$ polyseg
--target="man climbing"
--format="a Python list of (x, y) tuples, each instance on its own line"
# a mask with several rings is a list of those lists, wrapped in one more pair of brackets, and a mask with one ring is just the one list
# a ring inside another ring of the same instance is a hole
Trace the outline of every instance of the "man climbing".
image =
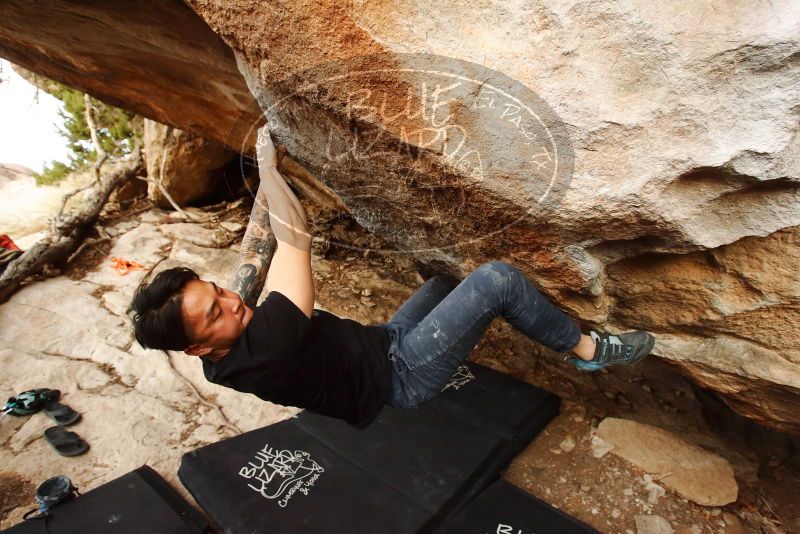
[[(266, 125), (259, 130), (256, 148), (261, 181), (241, 248), (240, 265), (228, 289), (202, 279), (192, 270), (181, 266), (160, 272), (152, 281), (137, 288), (129, 309), (137, 341), (145, 348), (182, 351), (201, 358), (207, 380), (282, 405), (294, 406), (344, 420), (360, 428), (372, 422), (384, 404), (412, 410), (439, 393), (476, 345), (493, 319), (499, 315), (528, 337), (556, 351), (574, 353), (564, 357), (582, 371), (591, 371), (615, 365), (635, 363), (650, 353), (655, 338), (644, 330), (615, 335), (597, 331), (582, 334), (577, 324), (547, 300), (519, 269), (498, 260), (481, 265), (455, 286), (437, 275), (427, 280), (385, 324), (367, 325), (314, 308), (314, 288), (311, 266), (311, 236), (307, 228), (305, 210), (277, 170), (278, 156)], [(261, 305), (255, 305), (266, 280), (268, 293)]]

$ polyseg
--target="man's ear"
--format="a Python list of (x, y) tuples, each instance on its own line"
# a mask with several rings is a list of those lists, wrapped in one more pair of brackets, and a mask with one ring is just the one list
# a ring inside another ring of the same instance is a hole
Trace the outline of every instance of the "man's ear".
[(189, 355), (194, 356), (204, 356), (211, 352), (213, 349), (209, 347), (204, 346), (195, 344), (196, 345), (191, 345), (184, 350), (183, 352)]

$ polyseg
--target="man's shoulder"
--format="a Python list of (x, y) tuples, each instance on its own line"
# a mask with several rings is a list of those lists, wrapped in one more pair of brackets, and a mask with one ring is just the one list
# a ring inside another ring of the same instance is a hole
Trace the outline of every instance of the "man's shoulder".
[(216, 383), (222, 383), (219, 379), (235, 366), (236, 355), (240, 348), (241, 343), (237, 343), (224, 355), (217, 359), (212, 359), (208, 357), (202, 356), (200, 358), (202, 362), (202, 367), (205, 378), (209, 381)]
[(199, 356), (202, 363), (202, 369), (206, 379), (210, 381), (214, 382), (216, 361), (204, 356)]

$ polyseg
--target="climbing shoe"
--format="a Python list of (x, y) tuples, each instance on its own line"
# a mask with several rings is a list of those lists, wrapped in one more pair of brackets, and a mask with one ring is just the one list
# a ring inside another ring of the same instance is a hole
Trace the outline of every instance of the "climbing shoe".
[(579, 370), (589, 372), (616, 365), (632, 364), (642, 359), (650, 353), (655, 343), (655, 338), (646, 331), (634, 331), (616, 335), (601, 331), (592, 330), (589, 335), (595, 343), (595, 351), (593, 359), (589, 361), (573, 356), (566, 356), (564, 360), (574, 364)]

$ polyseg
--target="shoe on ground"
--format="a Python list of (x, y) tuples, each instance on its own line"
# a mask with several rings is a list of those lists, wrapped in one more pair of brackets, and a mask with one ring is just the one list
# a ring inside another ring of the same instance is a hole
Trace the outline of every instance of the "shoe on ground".
[(86, 452), (89, 448), (89, 444), (82, 439), (77, 433), (66, 430), (63, 426), (56, 426), (45, 429), (44, 434), (45, 441), (52, 445), (58, 454), (68, 457), (80, 455)]
[(593, 359), (589, 361), (573, 356), (567, 356), (565, 360), (571, 362), (581, 371), (590, 372), (616, 365), (627, 365), (637, 362), (647, 356), (651, 351), (655, 343), (655, 338), (646, 331), (634, 331), (616, 335), (601, 331), (592, 330), (589, 335), (595, 342), (595, 353)]

